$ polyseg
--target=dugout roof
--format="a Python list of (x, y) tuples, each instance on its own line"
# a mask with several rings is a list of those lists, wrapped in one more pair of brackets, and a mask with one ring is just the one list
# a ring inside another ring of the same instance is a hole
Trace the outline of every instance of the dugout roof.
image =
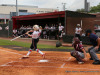
[(16, 16), (12, 17), (12, 19), (25, 20), (36, 19), (40, 19), (53, 18), (58, 18), (60, 16), (61, 17), (65, 17), (65, 11), (60, 11), (62, 12), (53, 12), (40, 14), (27, 15), (23, 16)]
[(59, 12), (53, 12), (40, 14), (27, 15), (23, 16), (16, 16), (12, 17), (12, 19), (25, 20), (36, 19), (40, 19), (53, 18), (65, 17), (65, 12), (66, 12), (67, 17), (92, 17), (90, 18), (95, 17), (97, 16), (89, 14), (76, 12), (71, 11), (61, 11)]

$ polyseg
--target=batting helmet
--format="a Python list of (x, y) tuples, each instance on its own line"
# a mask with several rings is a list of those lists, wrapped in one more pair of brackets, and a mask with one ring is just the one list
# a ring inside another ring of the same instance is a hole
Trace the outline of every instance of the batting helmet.
[(80, 26), (80, 24), (77, 24), (77, 26)]
[(79, 37), (74, 37), (73, 40), (73, 44), (79, 44), (80, 42), (81, 41), (77, 38)]
[(33, 28), (35, 30), (39, 30), (39, 26), (38, 25), (34, 25)]

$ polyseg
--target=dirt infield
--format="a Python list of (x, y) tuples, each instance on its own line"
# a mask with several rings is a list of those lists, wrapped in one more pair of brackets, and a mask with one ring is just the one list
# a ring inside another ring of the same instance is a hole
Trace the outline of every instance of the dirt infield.
[[(79, 64), (81, 65), (77, 64), (76, 58), (75, 60), (73, 57), (71, 57), (69, 52), (62, 52), (46, 51), (42, 51), (46, 53), (46, 58), (44, 59), (42, 59), (42, 56), (38, 53), (34, 51), (31, 53), (29, 58), (27, 59), (20, 59), (21, 57), (27, 53), (27, 51), (18, 51), (4, 48), (0, 47), (0, 75), (85, 75), (83, 74), (89, 75), (87, 74), (94, 75), (99, 75), (100, 73), (100, 65), (93, 65), (92, 62), (93, 62), (92, 60), (84, 61), (84, 64)], [(43, 61), (43, 60), (47, 62), (40, 62), (38, 61)], [(87, 54), (88, 59), (89, 58), (89, 54)], [(100, 56), (98, 53), (98, 57), (100, 58)]]
[[(31, 53), (29, 58), (27, 59), (20, 59), (24, 54), (25, 56), (28, 51), (24, 51), (26, 50), (23, 47), (22, 49), (24, 49), (24, 50), (19, 51), (15, 49), (17, 48), (15, 46), (11, 49), (5, 47), (4, 49), (3, 45), (1, 48), (0, 46), (0, 75), (90, 75), (88, 74), (93, 75), (100, 75), (100, 65), (93, 65), (93, 60), (89, 60), (89, 56), (88, 52), (87, 55), (88, 61), (84, 61), (84, 64), (77, 64), (77, 63), (76, 59), (70, 56), (70, 52), (62, 52), (58, 50), (54, 51), (44, 51), (42, 52), (46, 53), (46, 58), (44, 59), (42, 59), (42, 56), (38, 53), (36, 51), (32, 51), (32, 53)], [(39, 44), (51, 45), (55, 46), (55, 44), (57, 41), (56, 39), (55, 41), (49, 40), (41, 40), (40, 39)], [(18, 39), (14, 41), (26, 42), (31, 43), (31, 39)], [(1, 38), (0, 36), (0, 40), (1, 39), (11, 40), (11, 38)], [(84, 48), (87, 50), (90, 46), (91, 45), (85, 45), (88, 46)], [(100, 54), (97, 54), (99, 58), (100, 58)], [(22, 48), (20, 47), (17, 47), (18, 48), (20, 49)], [(44, 62), (39, 62), (41, 61), (46, 61)], [(63, 43), (65, 42), (60, 41)]]

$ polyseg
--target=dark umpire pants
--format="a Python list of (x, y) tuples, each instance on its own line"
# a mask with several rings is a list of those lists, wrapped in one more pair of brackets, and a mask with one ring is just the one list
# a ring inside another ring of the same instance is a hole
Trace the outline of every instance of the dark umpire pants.
[(32, 50), (34, 48), (35, 51), (37, 48), (37, 44), (39, 40), (39, 38), (36, 39), (32, 38), (32, 43), (30, 47)]
[(75, 34), (75, 37), (78, 37), (79, 40), (82, 41), (81, 38), (80, 34)]

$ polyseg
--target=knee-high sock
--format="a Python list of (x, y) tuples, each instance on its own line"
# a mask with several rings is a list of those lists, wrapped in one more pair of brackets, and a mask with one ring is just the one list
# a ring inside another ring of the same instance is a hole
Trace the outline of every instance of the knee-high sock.
[(35, 50), (42, 55), (43, 55), (43, 52), (42, 52), (38, 49)]
[(30, 54), (32, 50), (30, 48), (27, 54), (29, 57), (29, 53)]

